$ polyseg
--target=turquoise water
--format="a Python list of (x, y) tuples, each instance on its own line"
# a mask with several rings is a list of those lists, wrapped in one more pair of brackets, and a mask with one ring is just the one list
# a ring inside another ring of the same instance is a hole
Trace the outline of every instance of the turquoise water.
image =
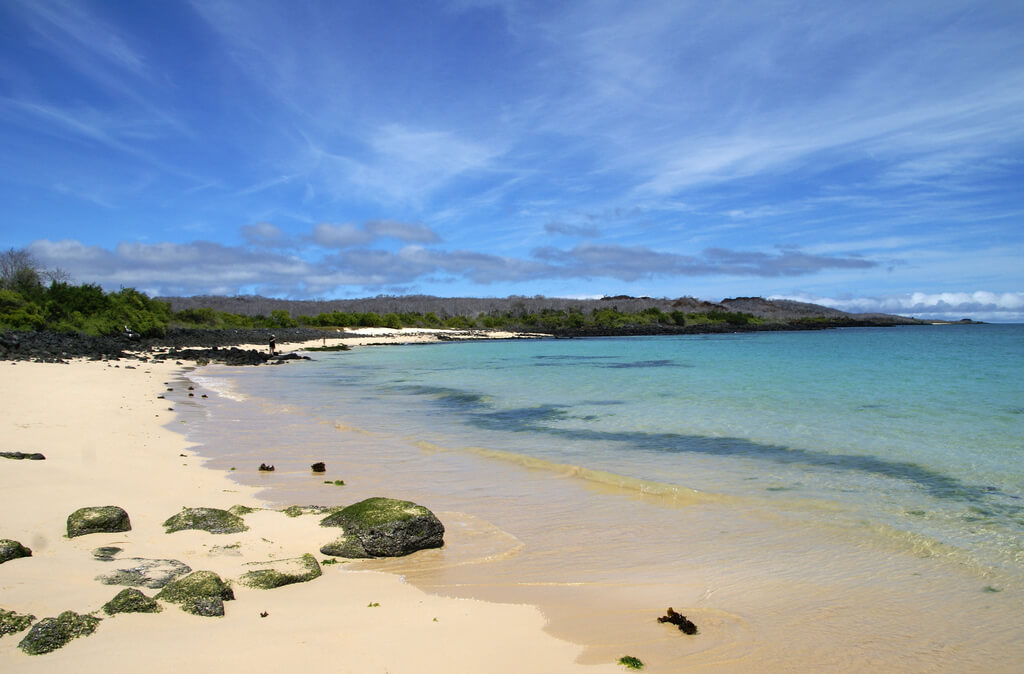
[(404, 434), (445, 447), (479, 447), (516, 453), (644, 480), (710, 492), (786, 501), (799, 497), (832, 502), (848, 514), (957, 545), (993, 564), (1024, 564), (1024, 325), (918, 327), (700, 336), (485, 342), (361, 349), (335, 355), (317, 355), (317, 363), (275, 371), (264, 394), (282, 403), (313, 407), (321, 417), (348, 417), (369, 430), (389, 430), (400, 417)]
[[(194, 378), (199, 385), (231, 396), (213, 396), (190, 433), (222, 467), (278, 463), (275, 474), (232, 473), (241, 480), (266, 485), (270, 499), (283, 503), (345, 503), (374, 494), (411, 498), (441, 512), (448, 528), (446, 549), (378, 565), (441, 593), (539, 604), (556, 633), (590, 646), (596, 661), (616, 655), (598, 644), (642, 645), (667, 672), (683, 666), (735, 661), (737, 668), (798, 660), (809, 668), (857, 671), (871, 665), (923, 672), (956, 664), (971, 671), (1024, 658), (1017, 619), (1024, 591), (1024, 325), (978, 325), (669, 337), (491, 341), (359, 348), (349, 352), (313, 355), (315, 362), (267, 368), (205, 368)], [(665, 602), (700, 617), (706, 638), (698, 647), (667, 640), (636, 613)], [(348, 485), (340, 490), (309, 479), (308, 464), (323, 459)], [(599, 616), (580, 627), (579, 605)]]

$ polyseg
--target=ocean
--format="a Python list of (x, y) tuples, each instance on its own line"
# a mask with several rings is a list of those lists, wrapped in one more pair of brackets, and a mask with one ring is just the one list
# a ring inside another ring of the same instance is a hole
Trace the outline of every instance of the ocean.
[[(489, 341), (359, 348), (349, 352), (314, 354), (315, 362), (256, 368), (205, 367), (189, 377), (212, 398), (178, 407), (189, 437), (215, 468), (234, 469), (238, 480), (267, 487), (266, 497), (277, 504), (343, 504), (378, 494), (413, 500), (434, 509), (446, 524), (446, 547), (401, 559), (364, 561), (347, 566), (391, 571), (432, 592), (539, 605), (554, 634), (587, 645), (583, 662), (607, 661), (632, 653), (658, 672), (701, 667), (724, 671), (779, 670), (1013, 671), (1024, 659), (1024, 444), (1024, 325), (952, 325), (657, 337)], [(701, 634), (687, 638), (653, 619), (669, 605), (696, 621)], [(313, 461), (327, 462), (327, 475), (310, 475)], [(256, 474), (260, 462), (276, 464), (275, 473)]]

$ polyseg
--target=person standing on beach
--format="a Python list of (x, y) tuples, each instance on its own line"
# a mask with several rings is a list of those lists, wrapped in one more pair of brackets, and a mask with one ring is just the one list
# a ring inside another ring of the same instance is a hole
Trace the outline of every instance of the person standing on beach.
[(269, 339), (269, 352), (272, 357), (275, 353), (276, 341), (275, 336), (272, 334)]

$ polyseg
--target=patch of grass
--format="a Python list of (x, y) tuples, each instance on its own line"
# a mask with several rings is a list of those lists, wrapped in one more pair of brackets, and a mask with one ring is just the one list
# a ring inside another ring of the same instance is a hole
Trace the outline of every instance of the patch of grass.
[(643, 669), (644, 663), (636, 657), (627, 655), (622, 657), (618, 661), (619, 664), (628, 668), (638, 670)]
[(336, 480), (332, 481), (328, 480), (329, 481), (324, 481), (324, 484), (332, 484), (336, 486), (344, 486), (345, 482), (342, 480)]
[(367, 607), (378, 607), (381, 605), (377, 602), (372, 602), (368, 604)]
[(339, 560), (331, 558), (327, 559), (324, 559), (320, 562), (322, 566), (325, 565), (331, 565), (338, 564)]

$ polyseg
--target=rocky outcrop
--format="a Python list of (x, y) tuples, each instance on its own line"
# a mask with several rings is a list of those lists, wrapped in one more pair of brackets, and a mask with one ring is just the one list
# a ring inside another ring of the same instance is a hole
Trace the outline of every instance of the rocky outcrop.
[(146, 587), (152, 589), (159, 589), (164, 587), (174, 580), (191, 572), (191, 568), (178, 560), (162, 559), (126, 558), (117, 560), (120, 567), (115, 571), (95, 577), (97, 581), (107, 585), (119, 585), (133, 587)]
[(224, 616), (224, 601), (233, 600), (234, 594), (231, 588), (213, 571), (196, 571), (165, 586), (155, 598), (164, 601), (179, 604), (183, 611), (197, 615), (212, 617)]
[(0, 453), (0, 458), (4, 458), (16, 460), (45, 460), (45, 456), (40, 453), (26, 453), (19, 451), (11, 452), (5, 451)]
[(20, 614), (14, 611), (0, 609), (0, 637), (10, 634), (13, 634), (28, 629), (35, 620), (35, 616), (30, 614)]
[(87, 507), (79, 509), (67, 517), (67, 534), (69, 538), (95, 533), (112, 533), (132, 530), (129, 516), (125, 510), (117, 506), (100, 506), (98, 507)]
[(0, 564), (17, 558), (30, 557), (32, 553), (31, 549), (27, 548), (18, 541), (10, 539), (0, 539)]
[(313, 555), (307, 553), (298, 558), (281, 559), (264, 562), (251, 562), (245, 565), (255, 568), (239, 577), (238, 582), (243, 585), (261, 589), (271, 589), (291, 584), (310, 581), (322, 575), (322, 570)]
[(666, 615), (657, 619), (658, 623), (667, 623), (676, 625), (681, 632), (688, 635), (693, 635), (697, 634), (698, 630), (697, 626), (685, 616), (676, 612), (672, 607), (668, 607)]
[(201, 530), (216, 534), (238, 533), (248, 530), (242, 518), (228, 511), (214, 508), (185, 508), (179, 513), (169, 518), (163, 523), (166, 533), (172, 533), (184, 530)]
[(321, 527), (342, 527), (343, 536), (321, 548), (321, 552), (328, 555), (352, 558), (403, 556), (422, 549), (443, 547), (444, 526), (429, 509), (411, 502), (379, 497), (374, 497), (349, 506), (330, 515), (321, 521)]
[(73, 639), (93, 634), (101, 619), (88, 615), (81, 615), (71, 611), (65, 611), (55, 618), (45, 618), (36, 623), (18, 645), (21, 650), (30, 655), (36, 655), (48, 653), (61, 648)]
[(154, 600), (135, 588), (126, 588), (116, 595), (102, 607), (103, 611), (109, 615), (114, 615), (120, 613), (154, 613), (162, 610), (159, 604)]

